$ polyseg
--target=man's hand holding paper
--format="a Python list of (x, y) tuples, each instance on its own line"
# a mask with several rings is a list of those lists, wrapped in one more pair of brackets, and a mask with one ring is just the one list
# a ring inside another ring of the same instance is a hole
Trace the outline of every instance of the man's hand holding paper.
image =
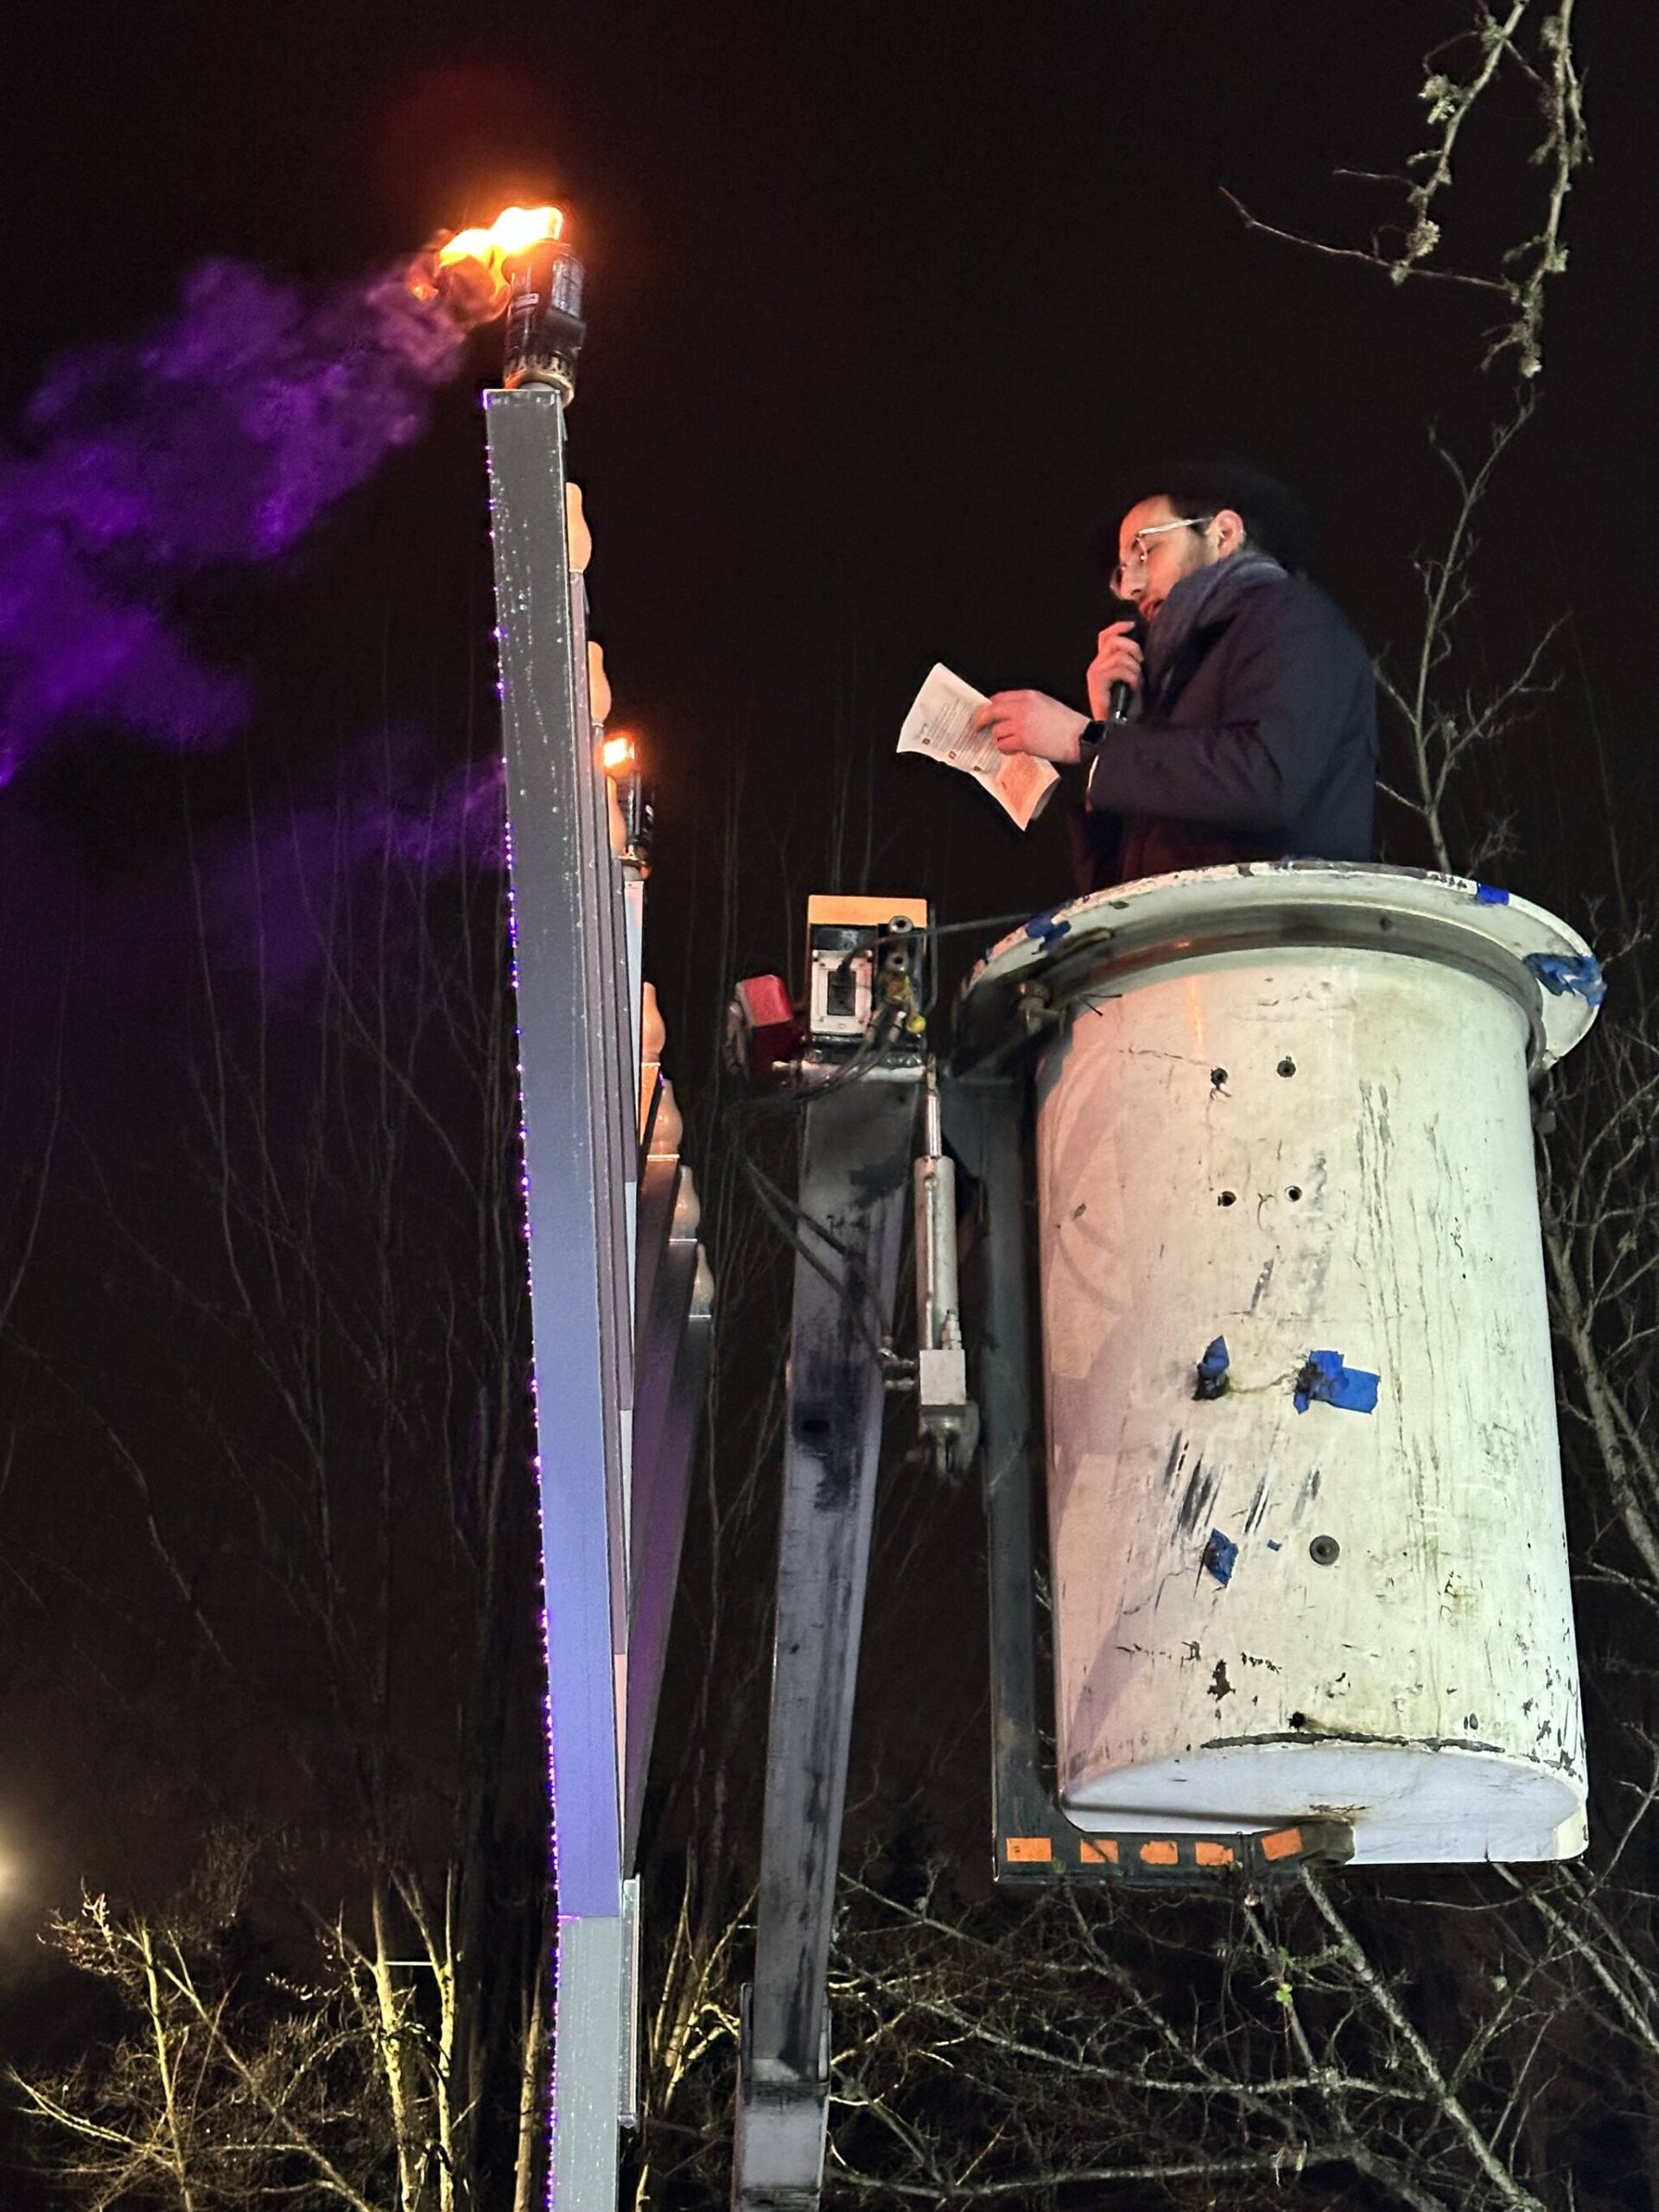
[(990, 737), (1003, 757), (1024, 755), (1060, 765), (1075, 765), (1080, 760), (1079, 741), (1089, 719), (1045, 694), (1032, 690), (1011, 690), (994, 694), (976, 713), (973, 727), (976, 732)]
[(1027, 747), (1001, 748), (980, 719), (992, 702), (940, 664), (934, 665), (902, 725), (897, 751), (923, 753), (972, 776), (1002, 807), (1018, 828), (1024, 830), (1040, 810), (1057, 779), (1056, 771), (1041, 758), (1026, 757)]

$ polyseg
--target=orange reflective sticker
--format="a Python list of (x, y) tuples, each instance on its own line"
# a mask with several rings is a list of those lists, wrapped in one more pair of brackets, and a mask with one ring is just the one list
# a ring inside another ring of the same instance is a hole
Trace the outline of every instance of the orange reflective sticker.
[(1097, 1842), (1086, 1839), (1080, 1845), (1080, 1861), (1084, 1864), (1109, 1863), (1116, 1866), (1119, 1861), (1119, 1852), (1117, 1841), (1115, 1838), (1105, 1838)]
[(1195, 1843), (1195, 1858), (1198, 1865), (1208, 1866), (1225, 1866), (1236, 1864), (1234, 1850), (1227, 1845), (1199, 1840)]
[(1015, 1836), (1005, 1840), (1005, 1857), (1011, 1863), (1045, 1863), (1052, 1860), (1052, 1847), (1050, 1839), (1044, 1837)]
[(1148, 1866), (1176, 1866), (1179, 1862), (1179, 1847), (1173, 1840), (1153, 1840), (1141, 1844), (1138, 1855), (1141, 1862)]
[(1271, 1861), (1295, 1855), (1301, 1852), (1303, 1846), (1302, 1832), (1298, 1826), (1265, 1834), (1260, 1839), (1263, 1857)]

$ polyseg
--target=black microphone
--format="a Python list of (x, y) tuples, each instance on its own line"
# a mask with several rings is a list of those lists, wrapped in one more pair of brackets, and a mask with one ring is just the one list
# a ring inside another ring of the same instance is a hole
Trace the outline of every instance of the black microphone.
[[(1113, 723), (1122, 723), (1127, 721), (1133, 692), (1131, 684), (1127, 680), (1118, 679), (1110, 683), (1109, 693), (1109, 721)], [(1147, 634), (1147, 624), (1137, 615), (1125, 635), (1136, 645), (1144, 645)]]

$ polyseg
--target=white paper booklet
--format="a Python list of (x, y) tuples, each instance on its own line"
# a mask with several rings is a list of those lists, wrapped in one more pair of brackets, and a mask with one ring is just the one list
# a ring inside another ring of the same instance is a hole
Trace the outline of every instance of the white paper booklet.
[(1028, 754), (1001, 754), (993, 738), (969, 727), (975, 712), (986, 702), (986, 696), (941, 664), (934, 664), (906, 718), (898, 741), (898, 753), (921, 753), (968, 773), (996, 799), (1019, 830), (1024, 830), (1042, 807), (1058, 778), (1053, 766)]

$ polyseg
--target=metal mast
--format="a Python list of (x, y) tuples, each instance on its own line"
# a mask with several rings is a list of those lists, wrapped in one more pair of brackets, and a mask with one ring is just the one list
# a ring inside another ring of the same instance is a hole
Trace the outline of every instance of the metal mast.
[(603, 2212), (616, 2203), (619, 2124), (633, 2118), (634, 1898), (632, 1837), (664, 1656), (710, 1324), (710, 1281), (698, 1243), (696, 1190), (677, 1154), (678, 1122), (644, 1014), (638, 920), (644, 861), (613, 828), (620, 821), (601, 756), (603, 702), (591, 682), (584, 583), (566, 475), (564, 422), (580, 342), (582, 269), (556, 233), (509, 264), (505, 387), (485, 394), (505, 745), (543, 1550), (550, 1726), (558, 1914), (550, 2196), (568, 2212)]

